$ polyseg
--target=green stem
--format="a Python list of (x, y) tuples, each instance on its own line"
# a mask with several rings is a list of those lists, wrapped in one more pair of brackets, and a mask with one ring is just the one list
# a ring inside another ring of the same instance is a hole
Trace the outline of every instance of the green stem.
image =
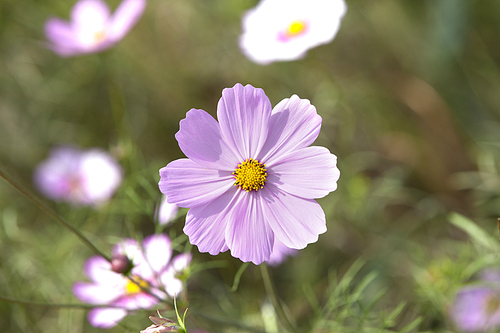
[(298, 333), (298, 331), (294, 324), (288, 318), (285, 313), (281, 303), (278, 298), (274, 285), (272, 281), (267, 267), (265, 263), (260, 265), (261, 274), (263, 279), (264, 286), (267, 294), (275, 310), (279, 320), (286, 332)]
[(54, 211), (21, 185), (16, 182), (2, 171), (0, 169), (0, 177), (2, 178), (22, 194), (29, 199), (40, 209), (61, 225), (73, 233), (88, 247), (95, 253), (110, 261), (110, 257), (106, 255), (98, 249), (78, 230), (72, 226)]

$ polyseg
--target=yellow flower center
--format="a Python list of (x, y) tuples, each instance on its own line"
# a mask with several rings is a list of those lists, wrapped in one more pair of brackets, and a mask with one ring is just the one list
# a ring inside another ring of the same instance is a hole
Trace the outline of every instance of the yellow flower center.
[(95, 43), (99, 43), (103, 41), (105, 39), (106, 35), (106, 33), (104, 29), (102, 30), (100, 30), (94, 33), (94, 39)]
[(128, 278), (128, 281), (125, 287), (125, 293), (128, 295), (136, 294), (141, 292), (143, 290), (141, 289), (146, 289), (149, 287), (149, 283), (136, 276), (132, 276), (132, 279)]
[(248, 192), (252, 190), (256, 191), (263, 188), (266, 180), (267, 173), (265, 168), (265, 164), (260, 163), (258, 160), (251, 159), (247, 159), (239, 164), (235, 171), (233, 173), (235, 180), (234, 185)]
[(291, 23), (287, 28), (284, 34), (288, 37), (294, 37), (300, 35), (306, 31), (307, 26), (306, 22), (298, 20), (296, 20)]

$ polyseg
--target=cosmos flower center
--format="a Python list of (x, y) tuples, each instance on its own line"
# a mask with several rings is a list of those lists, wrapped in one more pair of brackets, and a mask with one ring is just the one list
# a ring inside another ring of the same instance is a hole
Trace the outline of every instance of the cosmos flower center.
[(284, 42), (286, 42), (294, 38), (304, 34), (307, 31), (308, 25), (305, 21), (299, 20), (295, 20), (290, 23), (284, 30), (279, 32), (278, 36), (278, 40)]
[(248, 192), (252, 190), (256, 191), (263, 188), (266, 180), (267, 173), (267, 169), (265, 169), (265, 164), (261, 163), (257, 160), (251, 158), (241, 162), (233, 173), (235, 181), (234, 185)]
[(296, 20), (298, 21), (293, 21), (288, 27), (286, 31), (286, 33), (289, 37), (293, 37), (294, 36), (299, 35), (305, 32), (307, 26), (305, 22), (304, 21)]
[(95, 43), (99, 43), (103, 41), (105, 39), (106, 35), (106, 33), (104, 29), (97, 31), (94, 34), (94, 39)]
[(128, 278), (127, 279), (127, 283), (125, 287), (125, 293), (128, 295), (136, 294), (141, 292), (143, 288), (144, 289), (148, 288), (149, 286), (148, 282), (147, 282), (136, 276), (132, 276), (132, 279)]

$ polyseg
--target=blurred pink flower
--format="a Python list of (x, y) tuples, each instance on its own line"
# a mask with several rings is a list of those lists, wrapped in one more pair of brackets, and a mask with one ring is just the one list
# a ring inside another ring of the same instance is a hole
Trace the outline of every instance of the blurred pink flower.
[(65, 57), (98, 52), (102, 51), (111, 47), (120, 41), (136, 23), (142, 15), (147, 4), (147, 0), (123, 0), (116, 10), (114, 14), (110, 15), (110, 9), (104, 1), (100, 0), (81, 0), (76, 3), (72, 9), (69, 22), (56, 18), (50, 18), (45, 25), (45, 34), (50, 43), (49, 48), (59, 55)]
[(110, 199), (122, 181), (122, 170), (119, 164), (107, 153), (99, 149), (93, 149), (85, 151), (70, 147), (57, 147), (51, 151), (49, 158), (38, 165), (34, 173), (34, 181), (36, 186), (40, 192), (49, 198), (58, 201), (65, 201), (77, 205), (98, 205)]
[(260, 64), (268, 64), (275, 61), (287, 61), (294, 60), (304, 57), (308, 49), (330, 42), (335, 36), (339, 30), (341, 21), (347, 10), (344, 0), (263, 0), (254, 8), (245, 13), (242, 22), (243, 33), (240, 39), (240, 46), (244, 54), (253, 61)]
[(288, 256), (292, 256), (296, 254), (298, 251), (294, 249), (290, 248), (285, 245), (280, 241), (277, 239), (275, 239), (273, 250), (270, 256), (269, 260), (266, 261), (267, 264), (271, 266), (277, 266), (281, 264)]
[(340, 173), (336, 165), (336, 157), (327, 148), (310, 146), (318, 136), (322, 120), (310, 102), (295, 95), (278, 103), (274, 108), (262, 89), (237, 84), (232, 88), (224, 89), (217, 110), (219, 122), (203, 110), (191, 109), (180, 123), (180, 129), (176, 136), (179, 146), (188, 158), (175, 160), (160, 170), (161, 179), (159, 183), (160, 190), (168, 197), (169, 202), (189, 208), (184, 229), (191, 243), (197, 245), (200, 251), (215, 255), (230, 249), (233, 256), (257, 264), (269, 260), (276, 238), (290, 248), (303, 249), (311, 242), (316, 242), (320, 234), (326, 232), (325, 215), (322, 208), (314, 199), (323, 197), (336, 189)]
[(468, 332), (489, 332), (494, 330), (500, 328), (500, 290), (487, 287), (478, 287), (465, 287), (458, 293), (450, 312), (451, 319), (460, 330)]
[(165, 195), (162, 195), (161, 201), (157, 211), (157, 218), (160, 225), (166, 225), (171, 223), (176, 216), (179, 209), (179, 207), (175, 204), (168, 203)]
[[(191, 256), (184, 254), (177, 255), (171, 262), (172, 250), (170, 239), (164, 235), (152, 235), (144, 239), (141, 247), (135, 240), (125, 239), (113, 248), (113, 257), (120, 257), (124, 255), (131, 261), (132, 267), (128, 276), (114, 272), (112, 264), (100, 256), (94, 256), (87, 260), (84, 266), (84, 273), (92, 282), (77, 282), (73, 288), (73, 292), (77, 298), (86, 303), (112, 306), (92, 309), (88, 315), (88, 319), (92, 326), (103, 328), (109, 328), (114, 326), (127, 315), (129, 311), (144, 308), (150, 308), (166, 297), (164, 290), (172, 297), (182, 290), (182, 284), (172, 272), (175, 268), (177, 260), (184, 261), (184, 267), (189, 267)], [(141, 287), (149, 290), (150, 293), (145, 292)]]

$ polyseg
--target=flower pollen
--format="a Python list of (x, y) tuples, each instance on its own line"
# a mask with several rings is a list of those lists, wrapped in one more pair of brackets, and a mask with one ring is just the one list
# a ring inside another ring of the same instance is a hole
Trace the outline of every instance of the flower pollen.
[(297, 21), (293, 21), (288, 27), (286, 31), (286, 35), (289, 37), (291, 37), (302, 34), (304, 31), (305, 33), (306, 27), (307, 27), (306, 22), (298, 20)]
[(256, 191), (263, 188), (266, 180), (267, 173), (267, 169), (265, 169), (265, 164), (261, 163), (257, 160), (251, 158), (241, 162), (233, 173), (236, 181), (235, 181), (234, 185), (248, 192), (252, 190)]
[(136, 276), (133, 276), (132, 279), (128, 278), (128, 281), (125, 287), (125, 292), (127, 295), (131, 295), (139, 293), (144, 289), (148, 288), (150, 286), (147, 282)]
[(94, 34), (94, 41), (95, 43), (99, 43), (105, 40), (106, 36), (106, 33), (104, 29), (102, 30), (96, 31)]

